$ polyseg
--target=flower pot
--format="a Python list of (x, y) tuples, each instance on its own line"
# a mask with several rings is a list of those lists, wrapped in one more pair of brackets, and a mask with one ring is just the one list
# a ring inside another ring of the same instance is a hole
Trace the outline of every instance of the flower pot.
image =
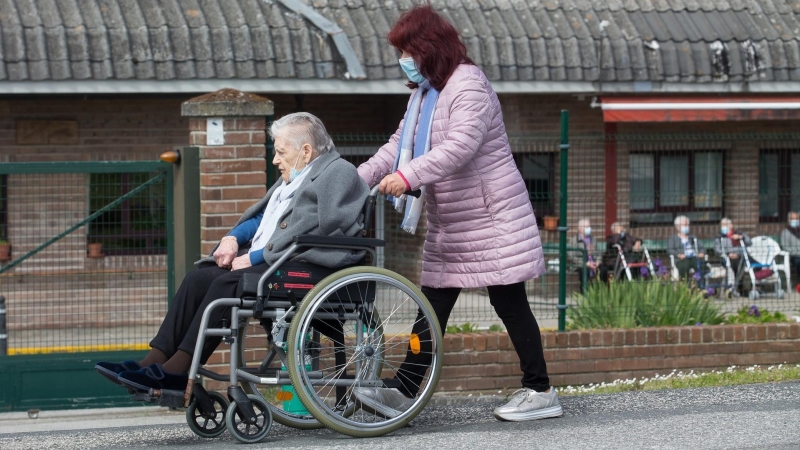
[(101, 243), (89, 243), (88, 246), (88, 257), (91, 258), (102, 258), (104, 255), (102, 251), (102, 248), (103, 244)]
[(545, 216), (544, 219), (544, 229), (549, 231), (553, 231), (557, 230), (558, 224), (558, 217), (554, 216)]
[(0, 262), (6, 262), (10, 260), (11, 258), (11, 248), (10, 244), (6, 243), (4, 244), (0, 244)]

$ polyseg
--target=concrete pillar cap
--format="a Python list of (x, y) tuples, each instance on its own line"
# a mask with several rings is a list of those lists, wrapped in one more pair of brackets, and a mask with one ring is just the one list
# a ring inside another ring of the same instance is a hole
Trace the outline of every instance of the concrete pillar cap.
[(217, 91), (192, 98), (182, 103), (181, 108), (181, 115), (185, 117), (262, 117), (274, 114), (274, 103), (268, 99), (255, 94), (243, 92), (229, 88), (224, 88)]

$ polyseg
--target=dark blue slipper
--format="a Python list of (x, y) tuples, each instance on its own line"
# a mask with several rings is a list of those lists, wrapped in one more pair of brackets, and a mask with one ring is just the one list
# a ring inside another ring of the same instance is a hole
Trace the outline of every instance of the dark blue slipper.
[(123, 372), (140, 370), (141, 366), (135, 361), (127, 360), (120, 363), (102, 362), (98, 362), (94, 367), (96, 371), (106, 378), (114, 383), (119, 385), (121, 384), (118, 379), (118, 375)]
[(170, 390), (176, 390), (183, 391), (187, 388), (188, 374), (184, 373), (177, 374), (164, 371), (161, 365), (156, 363), (136, 371), (130, 371), (119, 373), (118, 380), (123, 386), (140, 391), (149, 391), (149, 389)]

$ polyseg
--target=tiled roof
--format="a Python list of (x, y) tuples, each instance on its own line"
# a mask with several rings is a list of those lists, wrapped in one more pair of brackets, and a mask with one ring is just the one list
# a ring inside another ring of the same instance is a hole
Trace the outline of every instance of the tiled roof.
[[(0, 81), (243, 79), (345, 79), (348, 68), (330, 35), (285, 5), (292, 1), (303, 1), (343, 30), (368, 80), (401, 79), (395, 51), (387, 44), (385, 36), (398, 16), (413, 5), (409, 0), (0, 0)], [(654, 81), (703, 83), (800, 80), (800, 0), (432, 0), (432, 5), (455, 24), (468, 48), (468, 53), (492, 80), (571, 81)]]

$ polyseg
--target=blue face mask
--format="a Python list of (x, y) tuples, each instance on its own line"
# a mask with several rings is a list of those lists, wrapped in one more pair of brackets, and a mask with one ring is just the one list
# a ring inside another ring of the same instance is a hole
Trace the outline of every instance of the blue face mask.
[(297, 164), (301, 155), (298, 155), (298, 157), (294, 166), (290, 171), (289, 178), (289, 183), (290, 183), (296, 179), (305, 169), (305, 166), (303, 169), (297, 170), (296, 167)]
[(790, 227), (795, 228), (796, 228), (800, 227), (800, 220), (794, 219), (795, 220), (790, 220), (789, 223)]
[(729, 232), (729, 227), (725, 226), (722, 226), (720, 229), (722, 235), (727, 235)]
[(624, 230), (619, 233), (620, 234), (620, 238), (624, 238), (626, 234), (626, 233)]
[(591, 236), (591, 227), (585, 227), (584, 231), (584, 235), (587, 236)]
[(402, 70), (405, 72), (405, 73), (410, 81), (417, 83), (421, 83), (425, 81), (425, 77), (421, 75), (412, 57), (398, 59)]
[(682, 226), (681, 229), (681, 233), (683, 234), (687, 234), (688, 236), (689, 231), (689, 227), (687, 226)]

